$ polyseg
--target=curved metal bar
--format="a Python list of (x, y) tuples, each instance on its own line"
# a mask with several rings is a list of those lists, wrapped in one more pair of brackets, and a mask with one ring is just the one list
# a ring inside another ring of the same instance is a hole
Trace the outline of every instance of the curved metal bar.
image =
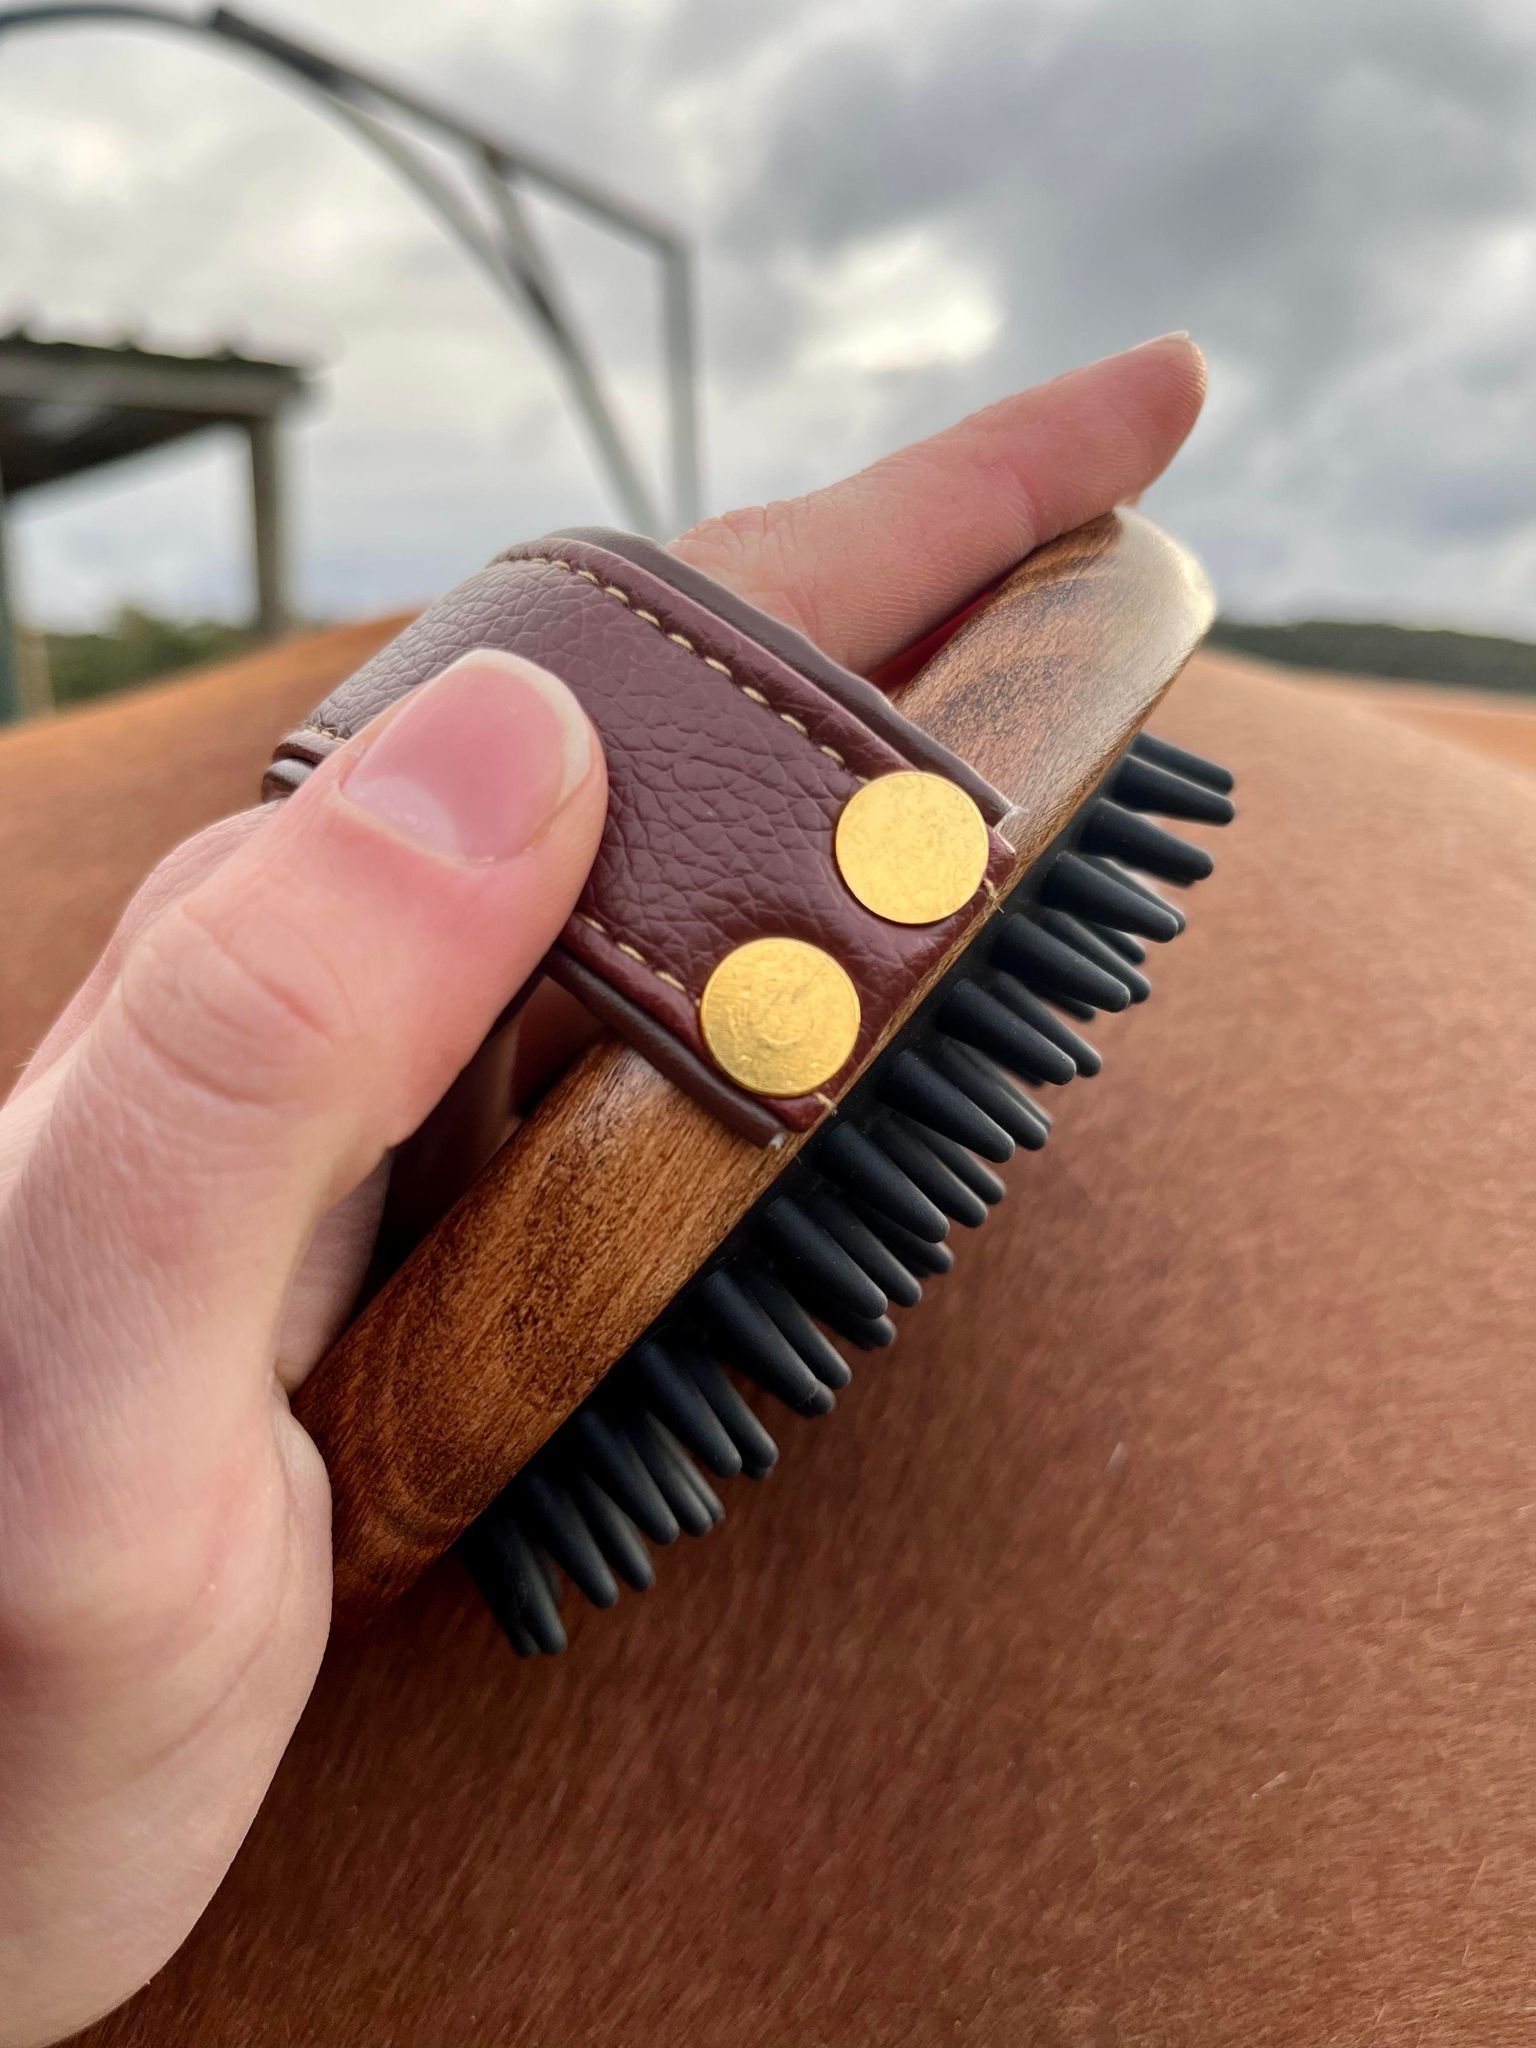
[(10, 28), (63, 25), (73, 22), (107, 22), (118, 20), (189, 29), (201, 27), (201, 22), (170, 9), (150, 5), (132, 4), (132, 0), (123, 0), (123, 4), (112, 4), (112, 0), (59, 0), (59, 4), (33, 6), (7, 10), (0, 14), (0, 32)]
[[(438, 217), (451, 234), (509, 298), (515, 301), (551, 347), (577, 408), (582, 413), (626, 518), (645, 534), (661, 538), (665, 521), (633, 458), (575, 326), (555, 299), (550, 283), (519, 262), (515, 245), (510, 247), (490, 237), (447, 182), (423, 159), (419, 159), (376, 116), (327, 94), (330, 111), (357, 134)], [(515, 205), (512, 195), (498, 182), (498, 188)]]
[[(0, 30), (74, 25), (143, 25), (214, 37), (278, 66), (343, 120), (431, 210), (516, 309), (531, 320), (551, 349), (624, 515), (646, 533), (661, 537), (665, 521), (603, 389), (595, 364), (518, 203), (513, 177), (529, 179), (653, 248), (665, 266), (663, 313), (675, 525), (688, 526), (698, 513), (697, 386), (689, 249), (673, 230), (587, 181), (478, 132), (447, 111), (222, 6), (195, 17), (140, 0), (55, 0), (0, 12)], [(366, 101), (375, 100), (439, 132), (472, 153), (501, 227), (501, 237), (488, 232), (428, 160), (379, 120)]]

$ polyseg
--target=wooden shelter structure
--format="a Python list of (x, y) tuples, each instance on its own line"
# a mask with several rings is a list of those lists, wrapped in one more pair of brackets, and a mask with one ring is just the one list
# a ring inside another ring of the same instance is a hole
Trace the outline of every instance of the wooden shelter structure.
[(21, 496), (102, 466), (216, 429), (232, 429), (245, 440), (250, 477), (253, 622), (261, 639), (277, 638), (290, 621), (282, 450), (283, 423), (310, 388), (306, 370), (292, 363), (249, 357), (226, 348), (203, 356), (177, 355), (126, 340), (110, 346), (70, 339), (42, 339), (20, 327), (0, 337), (0, 722), (16, 718), (23, 707), (22, 665), (8, 565), (7, 531), (10, 508)]

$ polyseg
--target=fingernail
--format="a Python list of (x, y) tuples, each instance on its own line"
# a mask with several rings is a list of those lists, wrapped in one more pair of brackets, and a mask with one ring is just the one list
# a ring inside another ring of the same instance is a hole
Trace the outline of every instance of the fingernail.
[(485, 648), (465, 655), (410, 697), (346, 774), (341, 789), (345, 800), (399, 834), (442, 856), (469, 863), (503, 860), (522, 852), (537, 839), (592, 767), (593, 731), (571, 691), (552, 674), (517, 656)]

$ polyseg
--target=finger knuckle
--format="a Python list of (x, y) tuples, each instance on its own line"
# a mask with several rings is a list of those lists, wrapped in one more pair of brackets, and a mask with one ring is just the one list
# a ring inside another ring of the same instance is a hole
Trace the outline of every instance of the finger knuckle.
[(293, 1101), (325, 1085), (359, 1039), (358, 1021), (341, 979), (322, 945), (259, 904), (246, 904), (239, 915), (212, 914), (188, 896), (167, 910), (129, 955), (120, 984), (123, 1010), (134, 1036), (156, 1067), (179, 1087), (233, 1108)]
[(132, 896), (118, 926), (117, 939), (122, 946), (134, 944), (168, 910), (265, 822), (264, 813), (240, 813), (207, 826), (163, 856)]
[(672, 544), (679, 557), (731, 587), (740, 589), (764, 609), (814, 637), (814, 604), (810, 601), (815, 575), (813, 552), (804, 546), (804, 501), (792, 499), (729, 510), (702, 521)]

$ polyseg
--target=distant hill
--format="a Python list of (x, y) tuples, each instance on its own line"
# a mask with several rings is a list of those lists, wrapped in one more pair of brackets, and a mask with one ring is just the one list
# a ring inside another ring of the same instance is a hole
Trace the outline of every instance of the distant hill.
[[(1211, 644), (1287, 665), (1372, 678), (1413, 681), (1536, 697), (1536, 645), (1508, 638), (1444, 630), (1424, 630), (1379, 623), (1315, 620), (1292, 623), (1263, 623), (1220, 618), (1210, 634)], [(127, 606), (105, 629), (91, 632), (41, 634), (56, 703), (70, 704), (238, 653), (253, 641), (248, 629), (216, 620), (167, 618)]]
[(1311, 669), (1523, 695), (1536, 695), (1536, 644), (1497, 636), (1354, 621), (1313, 620), (1267, 624), (1219, 618), (1210, 635), (1210, 643), (1276, 662)]
[(250, 629), (215, 620), (166, 618), (126, 605), (108, 627), (94, 632), (46, 632), (41, 635), (54, 704), (64, 706), (234, 655), (253, 643)]

